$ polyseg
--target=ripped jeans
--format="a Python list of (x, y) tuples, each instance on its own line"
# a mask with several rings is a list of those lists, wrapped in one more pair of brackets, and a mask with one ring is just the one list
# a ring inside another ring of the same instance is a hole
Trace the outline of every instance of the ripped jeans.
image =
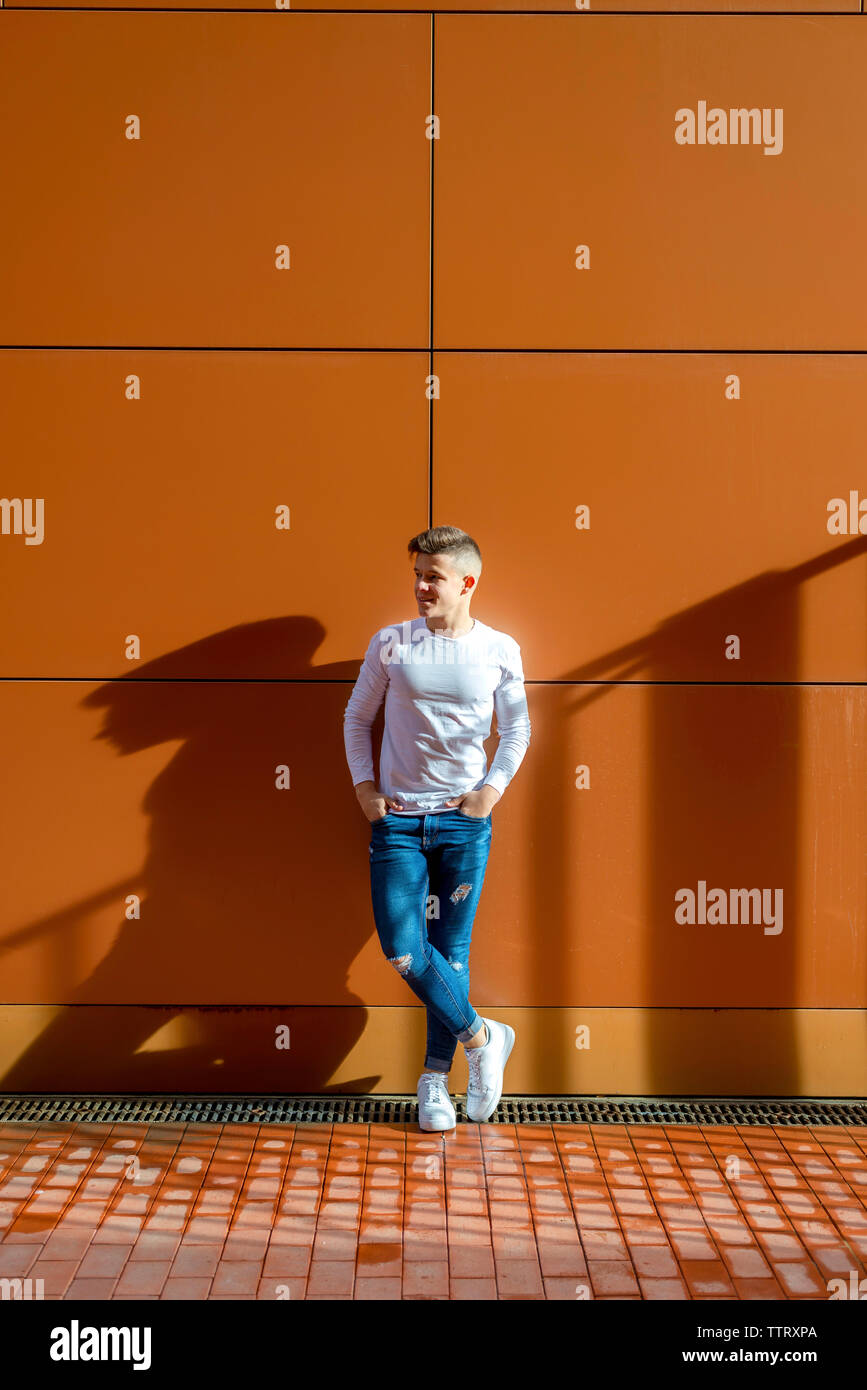
[(387, 958), (427, 1009), (427, 1039), (424, 1069), (449, 1072), (458, 1042), (466, 1042), (482, 1028), (483, 1021), (469, 1001), (469, 955), (472, 926), (484, 879), (492, 837), (492, 817), (472, 817), (455, 808), (444, 812), (413, 815), (388, 813), (371, 824), (369, 858), (373, 912), (380, 943)]

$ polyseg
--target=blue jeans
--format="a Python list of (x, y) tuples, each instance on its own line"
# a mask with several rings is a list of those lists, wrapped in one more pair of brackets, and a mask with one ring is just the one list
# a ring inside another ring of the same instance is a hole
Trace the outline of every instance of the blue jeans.
[(412, 815), (388, 813), (371, 823), (369, 856), (372, 903), (375, 922), (383, 952), (427, 1009), (427, 1042), (424, 1068), (449, 1072), (458, 1041), (466, 1042), (482, 1028), (483, 1021), (469, 1001), (469, 955), (472, 926), (484, 879), (492, 837), (492, 817), (472, 817), (456, 808), (441, 813)]

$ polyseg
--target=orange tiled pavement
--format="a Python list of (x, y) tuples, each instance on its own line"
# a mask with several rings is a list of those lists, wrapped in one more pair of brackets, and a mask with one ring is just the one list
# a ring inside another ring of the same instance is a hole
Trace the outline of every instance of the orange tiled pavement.
[(829, 1278), (865, 1277), (867, 1262), (867, 1128), (598, 1125), (461, 1125), (445, 1137), (422, 1134), (415, 1125), (93, 1124), (0, 1125), (0, 1278), (43, 1279), (45, 1298), (130, 1299), (374, 1298), (827, 1299)]

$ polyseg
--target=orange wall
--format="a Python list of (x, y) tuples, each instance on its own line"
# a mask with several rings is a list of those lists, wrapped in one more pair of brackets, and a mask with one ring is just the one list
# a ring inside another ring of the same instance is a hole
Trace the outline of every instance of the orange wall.
[[(0, 911), (0, 1089), (414, 1090), (424, 1013), (379, 950), (369, 899), (366, 822), (357, 807), (343, 750), (342, 714), (371, 632), (414, 612), (406, 541), (428, 524), (459, 524), (480, 542), (485, 566), (473, 613), (521, 642), (534, 737), (523, 765), (494, 814), (494, 843), (472, 947), (473, 1003), (519, 1024), (511, 1091), (854, 1095), (867, 1088), (867, 367), (865, 363), (867, 32), (857, 11), (812, 15), (599, 14), (562, 6), (563, 14), (334, 13), (0, 12), (0, 119), (6, 198), (0, 300), (0, 538), (4, 889)], [(675, 113), (707, 106), (768, 109), (761, 142), (678, 144)], [(778, 923), (679, 922), (676, 893), (765, 888)], [(287, 1024), (292, 1047), (275, 1049), (275, 1029)]]

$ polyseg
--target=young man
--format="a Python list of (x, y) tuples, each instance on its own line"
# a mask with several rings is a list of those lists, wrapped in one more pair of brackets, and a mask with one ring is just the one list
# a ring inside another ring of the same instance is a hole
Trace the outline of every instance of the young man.
[[(516, 640), (470, 617), (469, 606), (483, 566), (477, 542), (456, 527), (427, 529), (409, 542), (419, 616), (392, 628), (382, 628), (372, 637), (344, 714), (344, 743), (357, 798), (371, 826), (369, 856), (373, 915), (383, 952), (427, 1009), (427, 1047), (417, 1091), (422, 1130), (450, 1130), (456, 1119), (447, 1080), (458, 1041), (464, 1044), (468, 1063), (467, 1116), (476, 1122), (488, 1119), (501, 1099), (504, 1067), (516, 1039), (512, 1027), (478, 1015), (469, 1000), (469, 956), (471, 932), (492, 840), (492, 811), (524, 757), (531, 736), (520, 650)], [(370, 728), (384, 697), (386, 704), (378, 790), (374, 777)], [(483, 742), (490, 733), (492, 710), (497, 712), (499, 743), (489, 772)]]

